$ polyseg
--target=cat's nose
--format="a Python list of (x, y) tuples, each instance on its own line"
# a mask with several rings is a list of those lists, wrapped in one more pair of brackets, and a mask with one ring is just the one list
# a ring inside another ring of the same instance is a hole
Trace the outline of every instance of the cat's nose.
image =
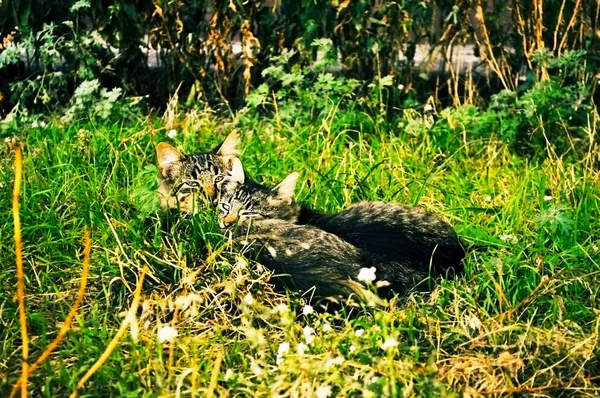
[(235, 214), (228, 214), (227, 216), (223, 217), (222, 222), (226, 225), (228, 226), (234, 224), (237, 220), (237, 215)]
[(203, 187), (204, 191), (210, 198), (214, 198), (216, 195), (216, 190), (214, 185), (212, 184), (204, 184)]

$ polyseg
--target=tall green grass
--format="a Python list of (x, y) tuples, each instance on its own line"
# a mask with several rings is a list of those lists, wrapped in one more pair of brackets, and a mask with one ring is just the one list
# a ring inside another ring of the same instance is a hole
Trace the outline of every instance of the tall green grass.
[[(115, 334), (127, 310), (142, 267), (149, 266), (136, 326), (82, 391), (89, 396), (324, 396), (442, 396), (514, 393), (555, 395), (564, 392), (593, 396), (599, 392), (598, 330), (600, 325), (598, 306), (600, 262), (600, 176), (590, 153), (579, 162), (569, 162), (550, 153), (543, 161), (521, 158), (493, 135), (484, 138), (457, 134), (449, 127), (432, 132), (430, 117), (412, 113), (397, 124), (377, 124), (368, 135), (345, 127), (346, 115), (332, 111), (313, 122), (245, 114), (227, 120), (205, 112), (192, 111), (177, 117), (177, 137), (166, 139), (166, 122), (157, 116), (126, 123), (100, 124), (85, 121), (63, 126), (56, 120), (46, 128), (25, 127), (16, 132), (24, 144), (24, 180), (21, 213), (31, 358), (35, 359), (53, 339), (76, 296), (82, 259), (81, 236), (86, 225), (91, 229), (93, 245), (89, 289), (73, 328), (59, 348), (30, 379), (29, 389), (34, 396), (56, 397), (69, 394)], [(332, 314), (302, 313), (310, 297), (273, 291), (268, 282), (270, 272), (232, 249), (215, 224), (215, 212), (209, 208), (194, 218), (162, 214), (157, 207), (154, 146), (165, 139), (187, 152), (213, 148), (236, 126), (243, 133), (243, 163), (249, 174), (260, 182), (273, 185), (295, 170), (303, 175), (297, 190), (297, 199), (323, 211), (336, 211), (360, 200), (383, 200), (422, 206), (453, 224), (468, 249), (464, 277), (442, 282), (431, 294), (417, 293), (393, 300), (385, 307), (344, 310)], [(0, 243), (0, 331), (0, 395), (6, 395), (20, 375), (20, 333), (15, 298), (15, 266), (10, 209), (13, 157), (9, 144), (0, 145)], [(179, 332), (172, 341), (159, 342), (156, 335), (168, 324)], [(588, 136), (596, 135), (597, 114), (589, 114), (594, 120)]]

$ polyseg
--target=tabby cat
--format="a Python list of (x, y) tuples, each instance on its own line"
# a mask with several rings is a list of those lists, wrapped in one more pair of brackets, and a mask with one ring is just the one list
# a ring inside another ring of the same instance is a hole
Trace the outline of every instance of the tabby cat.
[(393, 203), (363, 202), (350, 206), (337, 214), (322, 214), (301, 205), (292, 200), (299, 173), (292, 173), (274, 188), (267, 188), (249, 180), (245, 176), (241, 162), (236, 157), (228, 174), (218, 185), (218, 202), (219, 220), (221, 228), (252, 219), (275, 219), (285, 221), (291, 224), (307, 225), (334, 235), (365, 253), (376, 266), (378, 279), (385, 280), (396, 286), (396, 292), (404, 291), (411, 286), (406, 286), (408, 270), (418, 277), (445, 275), (450, 277), (463, 271), (461, 261), (464, 257), (464, 251), (453, 228), (432, 214), (416, 207), (405, 206)]
[[(378, 292), (383, 295), (391, 291), (403, 294), (427, 278), (427, 273), (405, 267), (403, 264), (386, 259), (382, 259), (356, 247), (337, 236), (311, 225), (297, 225), (282, 219), (272, 218), (257, 207), (244, 207), (245, 198), (254, 197), (243, 194), (246, 188), (250, 190), (259, 189), (258, 185), (249, 181), (245, 183), (241, 164), (237, 158), (233, 162), (231, 173), (222, 180), (218, 188), (228, 190), (234, 184), (238, 187), (233, 195), (221, 194), (218, 200), (220, 226), (224, 228), (234, 220), (232, 214), (238, 214), (236, 227), (229, 229), (235, 242), (243, 245), (244, 250), (253, 253), (262, 264), (274, 271), (276, 285), (282, 285), (292, 290), (311, 291), (316, 298), (346, 298), (352, 294), (362, 296), (364, 292), (363, 287), (358, 281), (358, 276), (362, 268), (377, 267), (377, 280), (387, 281)], [(272, 205), (276, 202), (290, 204), (294, 186), (286, 181), (273, 189), (273, 195), (270, 199)], [(255, 190), (255, 194), (261, 191)]]
[(208, 152), (199, 152), (186, 155), (181, 154), (177, 149), (165, 142), (159, 143), (156, 147), (158, 166), (159, 187), (158, 191), (162, 208), (178, 208), (185, 212), (195, 214), (198, 210), (198, 201), (206, 197), (213, 200), (216, 195), (215, 183), (230, 169), (233, 159), (239, 154), (238, 147), (240, 140), (237, 132), (233, 131), (219, 146)]

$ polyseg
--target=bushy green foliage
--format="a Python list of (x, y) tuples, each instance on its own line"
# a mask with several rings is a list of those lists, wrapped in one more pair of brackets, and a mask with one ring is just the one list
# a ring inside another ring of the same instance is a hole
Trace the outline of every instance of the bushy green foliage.
[[(28, 107), (65, 104), (76, 87), (84, 80), (98, 79), (105, 88), (121, 87), (127, 95), (149, 95), (153, 105), (164, 106), (168, 96), (180, 87), (188, 103), (219, 105), (227, 109), (238, 109), (249, 90), (262, 84), (263, 71), (268, 70), (288, 50), (294, 49), (292, 65), (309, 66), (317, 59), (318, 49), (313, 46), (314, 40), (328, 40), (332, 45), (332, 58), (348, 78), (380, 85), (383, 78), (392, 85), (414, 88), (422, 99), (438, 93), (427, 75), (434, 73), (428, 61), (419, 66), (413, 64), (418, 43), (430, 43), (431, 55), (445, 61), (454, 45), (475, 42), (483, 62), (496, 82), (489, 89), (494, 93), (500, 88), (515, 90), (523, 67), (527, 66), (537, 76), (543, 75), (545, 66), (541, 65), (532, 54), (543, 51), (556, 56), (571, 52), (597, 68), (598, 41), (594, 30), (599, 16), (591, 2), (566, 2), (558, 6), (554, 0), (539, 1), (539, 8), (529, 1), (498, 0), (483, 8), (480, 2), (411, 0), (307, 1), (286, 0), (273, 2), (216, 0), (207, 1), (119, 0), (106, 7), (104, 3), (85, 0), (6, 2), (1, 5), (0, 28), (4, 33), (0, 57), (0, 67), (13, 65), (0, 73), (2, 80), (0, 94), (11, 101), (0, 102), (5, 113), (18, 102)], [(156, 50), (157, 65), (149, 69), (143, 48)], [(400, 107), (406, 99), (401, 96), (391, 95), (384, 99), (389, 106)], [(31, 69), (26, 69), (19, 59), (25, 55)]]

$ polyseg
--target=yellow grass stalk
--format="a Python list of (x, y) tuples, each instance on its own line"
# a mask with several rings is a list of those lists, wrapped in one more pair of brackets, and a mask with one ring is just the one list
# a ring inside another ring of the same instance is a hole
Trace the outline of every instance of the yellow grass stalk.
[(15, 174), (12, 209), (14, 222), (14, 231), (15, 251), (17, 274), (17, 293), (22, 342), (22, 373), (21, 378), (25, 386), (21, 390), (21, 397), (27, 397), (27, 381), (29, 372), (28, 365), (28, 339), (26, 317), (24, 297), (25, 285), (23, 268), (22, 251), (21, 226), (20, 219), (20, 199), (22, 179), (22, 152), (19, 142), (14, 145), (15, 153)]
[[(30, 376), (48, 357), (64, 338), (70, 329), (72, 321), (74, 318), (84, 297), (90, 264), (91, 250), (91, 244), (90, 233), (87, 228), (84, 232), (84, 249), (83, 253), (84, 257), (83, 268), (81, 274), (80, 285), (75, 302), (73, 304), (70, 311), (66, 317), (64, 322), (58, 334), (53, 341), (33, 364), (29, 367), (28, 372)], [(22, 384), (24, 379), (21, 377), (14, 386), (9, 397), (10, 398), (14, 397)]]
[(70, 398), (74, 398), (78, 396), (79, 392), (96, 371), (105, 363), (117, 346), (121, 338), (126, 332), (131, 322), (135, 320), (135, 316), (140, 299), (143, 282), (147, 271), (146, 266), (141, 272), (131, 305), (119, 329), (102, 354), (99, 358), (83, 377), (79, 381), (75, 389), (70, 396)]

